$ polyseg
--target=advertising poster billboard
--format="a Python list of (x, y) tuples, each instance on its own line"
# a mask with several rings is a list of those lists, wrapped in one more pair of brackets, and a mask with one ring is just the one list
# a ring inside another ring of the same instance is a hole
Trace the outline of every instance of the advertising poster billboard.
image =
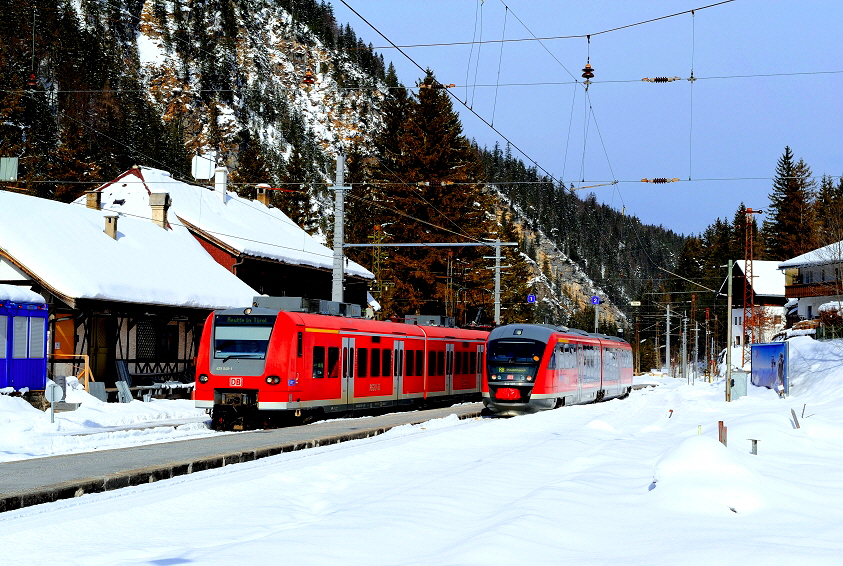
[(769, 388), (781, 393), (789, 393), (788, 374), (788, 351), (786, 342), (777, 342), (764, 344), (752, 344), (751, 351), (751, 383), (756, 386)]

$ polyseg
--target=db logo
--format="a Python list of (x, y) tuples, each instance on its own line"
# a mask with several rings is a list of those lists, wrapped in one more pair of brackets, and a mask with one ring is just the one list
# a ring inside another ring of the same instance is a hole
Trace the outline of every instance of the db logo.
[(243, 385), (242, 382), (242, 378), (237, 377), (233, 377), (231, 378), (230, 379), (230, 386), (235, 387), (239, 387)]

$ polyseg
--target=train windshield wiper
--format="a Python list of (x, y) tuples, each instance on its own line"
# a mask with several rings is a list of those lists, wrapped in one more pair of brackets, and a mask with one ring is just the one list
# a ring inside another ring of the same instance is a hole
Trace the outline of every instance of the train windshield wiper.
[(221, 363), (225, 363), (230, 359), (247, 359), (253, 357), (248, 355), (242, 356), (244, 355), (229, 355), (223, 359)]

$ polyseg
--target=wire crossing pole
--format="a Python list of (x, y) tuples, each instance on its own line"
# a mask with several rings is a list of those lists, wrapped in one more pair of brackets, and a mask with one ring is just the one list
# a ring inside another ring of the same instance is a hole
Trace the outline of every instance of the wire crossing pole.
[(345, 192), (352, 188), (344, 185), (344, 166), (345, 156), (338, 152), (336, 160), (336, 173), (335, 184), (331, 187), (335, 194), (334, 211), (333, 260), (332, 287), (331, 301), (344, 302), (344, 257), (343, 253), (344, 233), (344, 208)]
[(501, 290), (501, 242), (499, 238), (497, 238), (494, 243), (495, 247), (495, 255), (494, 306), (494, 319), (496, 327), (500, 325), (501, 317), (501, 300), (500, 296)]

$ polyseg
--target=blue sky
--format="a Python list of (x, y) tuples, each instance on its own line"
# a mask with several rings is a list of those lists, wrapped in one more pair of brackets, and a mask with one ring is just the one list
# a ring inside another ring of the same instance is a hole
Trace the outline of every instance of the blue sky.
[[(507, 43), (478, 46), (424, 47), (404, 50), (423, 67), (431, 68), (441, 82), (459, 85), (452, 91), (491, 123), (527, 154), (556, 177), (579, 186), (619, 180), (619, 185), (591, 189), (601, 200), (653, 224), (687, 234), (700, 232), (718, 217), (731, 217), (741, 202), (752, 208), (766, 208), (776, 163), (787, 144), (810, 165), (815, 175), (843, 175), (842, 73), (748, 78), (708, 78), (741, 75), (843, 71), (843, 1), (813, 1), (737, 0), (730, 3), (618, 31), (585, 38)], [(714, 2), (687, 0), (484, 0), (345, 0), (398, 45), (466, 41), (494, 39), (506, 39), (587, 34), (700, 7)], [(466, 135), (487, 146), (506, 142), (457, 103)], [(360, 37), (378, 47), (387, 43), (338, 0), (331, 0), (338, 21), (350, 23)], [(412, 86), (422, 73), (395, 49), (382, 49), (385, 60), (393, 62), (403, 83)], [(578, 79), (589, 55), (596, 77), (588, 92), (591, 111), (586, 107), (583, 87), (572, 83), (571, 73)], [(689, 77), (693, 60), (695, 83), (646, 84), (641, 77)], [(680, 178), (682, 182), (659, 185), (639, 182), (641, 178)], [(568, 83), (505, 87), (515, 83)]]

